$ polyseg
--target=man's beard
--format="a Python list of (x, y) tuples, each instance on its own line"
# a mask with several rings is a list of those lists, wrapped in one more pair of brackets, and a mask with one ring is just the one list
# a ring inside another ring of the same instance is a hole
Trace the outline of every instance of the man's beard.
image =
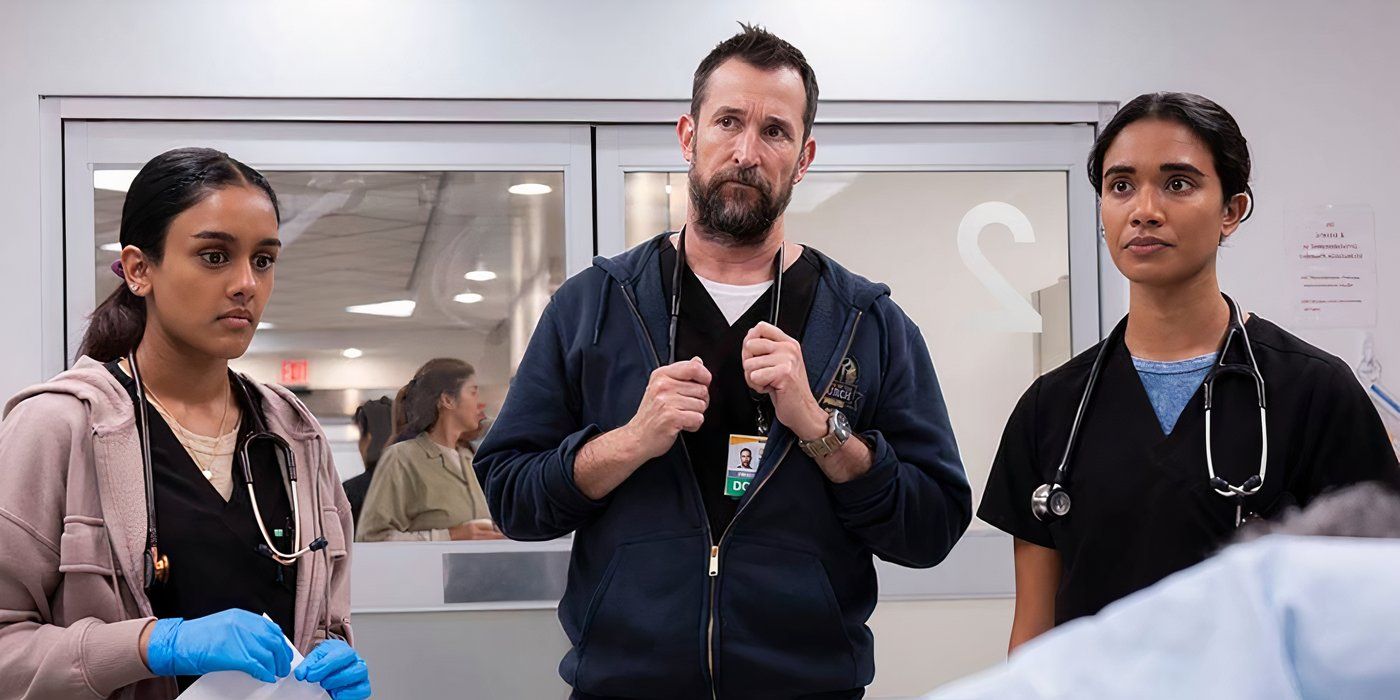
[[(768, 232), (787, 207), (792, 193), (791, 178), (786, 178), (784, 186), (777, 192), (759, 176), (756, 168), (741, 169), (733, 166), (717, 172), (704, 183), (692, 164), (688, 177), (690, 202), (698, 226), (722, 243), (736, 247), (759, 245), (765, 239)], [(751, 197), (739, 192), (725, 192), (725, 184), (735, 182), (751, 187)]]

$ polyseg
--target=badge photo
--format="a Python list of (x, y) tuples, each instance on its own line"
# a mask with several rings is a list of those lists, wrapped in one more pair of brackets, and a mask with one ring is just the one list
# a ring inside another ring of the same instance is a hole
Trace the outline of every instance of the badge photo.
[(744, 435), (730, 435), (726, 465), (726, 476), (724, 484), (724, 495), (736, 499), (742, 497), (755, 476), (761, 460), (766, 441), (764, 437)]

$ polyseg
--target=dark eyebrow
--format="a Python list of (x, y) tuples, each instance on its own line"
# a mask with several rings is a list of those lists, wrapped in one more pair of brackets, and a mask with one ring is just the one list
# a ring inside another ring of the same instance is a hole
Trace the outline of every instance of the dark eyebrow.
[(1164, 173), (1171, 172), (1182, 172), (1205, 177), (1205, 173), (1189, 163), (1165, 163), (1160, 166), (1159, 170)]
[[(197, 239), (218, 241), (228, 244), (232, 244), (236, 242), (236, 237), (229, 233), (218, 231), (202, 231), (191, 236)], [(266, 238), (259, 242), (258, 247), (273, 247), (280, 248), (283, 242), (276, 238)]]
[[(727, 105), (723, 105), (716, 109), (714, 116), (716, 118), (727, 116), (743, 116), (747, 113), (740, 108)], [(768, 118), (770, 122), (778, 125), (788, 131), (792, 131), (792, 124), (786, 119), (780, 116), (774, 115)]]
[(1103, 174), (1104, 178), (1119, 174), (1124, 174), (1131, 175), (1136, 173), (1136, 169), (1134, 167), (1126, 165), (1114, 165), (1106, 170)]
[(788, 120), (780, 116), (774, 116), (770, 117), (771, 122), (779, 126), (788, 131), (792, 131), (792, 125)]

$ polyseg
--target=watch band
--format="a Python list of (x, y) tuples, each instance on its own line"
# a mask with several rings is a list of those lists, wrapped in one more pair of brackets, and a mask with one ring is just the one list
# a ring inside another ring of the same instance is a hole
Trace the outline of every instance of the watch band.
[(811, 441), (798, 441), (799, 448), (806, 454), (814, 459), (827, 456), (839, 450), (849, 438), (851, 434), (849, 430), (841, 430), (839, 421), (845, 416), (834, 410), (828, 410), (828, 431), (826, 435)]

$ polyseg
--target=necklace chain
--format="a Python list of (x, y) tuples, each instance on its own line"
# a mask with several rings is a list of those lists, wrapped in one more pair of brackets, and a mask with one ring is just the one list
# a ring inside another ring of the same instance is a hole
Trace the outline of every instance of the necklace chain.
[[(153, 390), (142, 381), (142, 386), (158, 408), (172, 419), (180, 430), (172, 432), (180, 443), (184, 447), (204, 476), (208, 479), (212, 479), (212, 471), (209, 466), (200, 459), (198, 450), (179, 433), (184, 432), (191, 432), (183, 424), (175, 413), (169, 409)], [(223, 409), (215, 438), (216, 440), (223, 436), (225, 423), (227, 418), (230, 395), (226, 394), (223, 403)]]

